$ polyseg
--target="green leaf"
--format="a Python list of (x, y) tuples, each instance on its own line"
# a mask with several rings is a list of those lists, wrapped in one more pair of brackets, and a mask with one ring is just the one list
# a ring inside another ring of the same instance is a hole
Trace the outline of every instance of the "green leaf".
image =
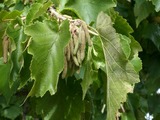
[(160, 75), (160, 63), (159, 61), (160, 57), (157, 53), (156, 55), (150, 54), (152, 55), (146, 55), (142, 57), (143, 62), (143, 66), (144, 70), (142, 71), (143, 73), (141, 76), (144, 81), (145, 79), (145, 87), (147, 90), (148, 94), (151, 94), (156, 92), (160, 87), (160, 81), (159, 83)]
[[(88, 89), (89, 89), (91, 84), (94, 82), (96, 82), (97, 79), (98, 81), (98, 69), (104, 69), (105, 67), (105, 61), (102, 47), (100, 39), (100, 37), (94, 37), (93, 40), (93, 44), (92, 55), (89, 51), (90, 47), (88, 50), (87, 59), (88, 59), (84, 65), (84, 76), (82, 80), (81, 85), (83, 93), (83, 99), (84, 99)], [(93, 69), (94, 68), (96, 69)]]
[(12, 83), (14, 80), (14, 82), (19, 79), (19, 74), (23, 65), (24, 62), (23, 57), (24, 46), (22, 44), (27, 38), (28, 37), (24, 34), (24, 30), (23, 26), (22, 26), (18, 28), (13, 27), (16, 25), (13, 23), (11, 23), (8, 27), (6, 31), (6, 32), (10, 38), (11, 43), (15, 45), (15, 50), (12, 46), (11, 60), (13, 64), (11, 72), (11, 77)]
[(9, 83), (10, 71), (11, 67), (10, 63), (5, 64), (4, 65), (3, 60), (4, 59), (0, 58), (0, 77), (1, 75), (0, 80), (0, 93), (2, 93), (5, 97), (7, 101), (10, 99), (11, 95), (11, 91), (9, 87)]
[(113, 27), (116, 29), (116, 33), (117, 32), (124, 35), (129, 36), (130, 33), (133, 33), (133, 29), (132, 28), (129, 24), (126, 19), (119, 15), (119, 13), (113, 9), (108, 9), (106, 12), (111, 18), (114, 24), (113, 23)]
[(58, 86), (58, 90), (56, 94), (52, 96), (47, 93), (43, 97), (38, 99), (37, 102), (36, 108), (36, 112), (41, 115), (44, 120), (81, 120), (81, 116), (84, 111), (84, 103), (82, 100), (82, 93), (80, 85), (78, 81), (75, 82), (73, 78), (72, 80), (71, 77), (66, 84), (64, 80), (60, 81)]
[(134, 55), (143, 50), (142, 49), (142, 48), (140, 44), (135, 40), (133, 36), (129, 35), (129, 37), (131, 41), (130, 45), (131, 47), (130, 46), (131, 50), (131, 56), (129, 57), (133, 58)]
[(135, 116), (130, 112), (126, 112), (128, 113), (122, 113), (121, 116), (121, 120), (136, 120)]
[(7, 25), (8, 24), (4, 22), (0, 22), (0, 44), (1, 42), (0, 47), (0, 57), (2, 57), (2, 51), (3, 53), (2, 48), (3, 50), (2, 46), (3, 36), (5, 32)]
[(13, 119), (17, 118), (22, 112), (22, 108), (20, 107), (18, 106), (20, 105), (13, 105), (11, 106), (7, 107), (9, 108), (5, 108), (2, 115), (6, 117), (6, 118)]
[(56, 0), (52, 0), (53, 2), (53, 3), (57, 4), (57, 5), (61, 11), (62, 10), (64, 9), (66, 4), (69, 0), (60, 0), (62, 1)]
[(142, 20), (146, 19), (149, 15), (150, 13), (154, 11), (154, 7), (149, 1), (143, 0), (135, 0), (135, 2), (134, 13), (137, 18), (136, 19), (136, 24), (137, 28), (138, 26)]
[[(2, 39), (5, 32), (7, 26), (7, 22), (5, 22), (3, 21), (3, 17), (7, 15), (9, 13), (6, 11), (0, 11), (0, 43), (2, 43), (2, 40), (4, 39)], [(2, 57), (2, 54), (3, 50), (2, 52), (3, 47), (2, 49), (2, 44), (0, 44), (0, 57)]]
[(160, 0), (149, 0), (153, 2), (151, 3), (156, 6), (155, 7), (156, 12), (159, 12), (160, 10)]
[(93, 62), (93, 63), (96, 69), (104, 69), (105, 67), (105, 60), (103, 52), (103, 50), (101, 42), (101, 38), (98, 36), (97, 36), (93, 38), (93, 52), (92, 56), (93, 60), (92, 58)]
[(127, 59), (128, 59), (131, 53), (131, 50), (130, 45), (131, 41), (127, 36), (123, 35), (119, 35), (120, 37), (120, 41), (122, 49)]
[(49, 1), (43, 4), (39, 3), (36, 3), (32, 4), (32, 5), (26, 18), (26, 24), (28, 24), (33, 20), (37, 18), (42, 15), (42, 14), (47, 12), (47, 10), (52, 4), (53, 3), (49, 0)]
[(88, 89), (89, 89), (90, 85), (92, 84), (94, 80), (98, 79), (98, 71), (92, 69), (92, 63), (93, 63), (91, 59), (91, 49), (89, 46), (88, 53), (87, 58), (88, 58), (85, 65), (85, 70), (84, 77), (81, 83), (83, 94), (83, 101), (84, 99), (86, 94)]
[(42, 6), (43, 5), (39, 3), (36, 3), (32, 4), (32, 5), (27, 16), (26, 17), (26, 24), (29, 24), (34, 18), (36, 14)]
[[(73, 11), (75, 11), (77, 15), (81, 17), (87, 24), (91, 23), (92, 21), (96, 21), (97, 16), (100, 11), (105, 11), (105, 10), (116, 6), (115, 2), (112, 0), (101, 1), (99, 0), (68, 0), (68, 2), (66, 1), (67, 3), (65, 5), (65, 9), (73, 9)], [(63, 0), (62, 2), (64, 2)]]
[(117, 113), (121, 103), (123, 103), (126, 99), (126, 95), (128, 92), (132, 92), (133, 88), (133, 84), (139, 81), (139, 76), (137, 72), (135, 71), (133, 66), (130, 62), (130, 61), (125, 59), (126, 57), (123, 50), (121, 46), (119, 35), (116, 32), (112, 25), (112, 22), (110, 17), (102, 12), (98, 15), (96, 27), (98, 31), (101, 36), (103, 47), (103, 51), (105, 56), (106, 70), (105, 70), (107, 77), (107, 87), (106, 94), (107, 114), (107, 120), (114, 120), (115, 118), (116, 113)]
[(20, 74), (19, 72), (20, 76), (20, 84), (19, 89), (23, 88), (27, 83), (30, 79), (31, 73), (30, 75), (30, 71), (29, 67), (30, 69), (30, 65), (32, 57), (32, 56), (26, 52), (23, 54), (24, 60), (24, 64), (22, 68)]
[(5, 16), (9, 13), (8, 12), (4, 10), (3, 10), (1, 11), (0, 12), (0, 21), (2, 21), (4, 17)]
[(49, 1), (43, 4), (43, 5), (35, 15), (34, 19), (39, 17), (40, 16), (44, 13), (46, 13), (48, 8), (52, 5), (52, 2), (49, 0)]
[(38, 22), (34, 24), (29, 26), (25, 29), (25, 33), (33, 38), (28, 51), (33, 57), (31, 64), (30, 71), (31, 69), (31, 78), (35, 80), (34, 84), (29, 94), (29, 96), (33, 96), (34, 95), (38, 96), (42, 96), (48, 91), (49, 91), (51, 95), (55, 94), (57, 90), (58, 79), (60, 73), (63, 69), (64, 57), (64, 48), (67, 44), (70, 38), (69, 25), (68, 21), (64, 21), (60, 26), (59, 30), (55, 29), (55, 26), (57, 26), (57, 23), (52, 21), (45, 21), (43, 22)]
[(87, 61), (86, 66), (84, 77), (81, 83), (83, 94), (83, 101), (85, 97), (88, 89), (90, 88), (90, 86), (93, 82), (94, 81), (98, 79), (98, 71), (92, 69), (91, 66), (90, 62), (88, 62)]
[(160, 51), (160, 26), (157, 24), (150, 24), (148, 23), (144, 25), (143, 31), (142, 35), (143, 33), (143, 38), (146, 39), (148, 39), (152, 41), (159, 51)]
[(129, 34), (133, 32), (133, 30), (129, 24), (126, 19), (125, 19), (117, 13), (116, 18), (114, 22), (114, 25), (113, 25), (117, 32), (124, 35), (128, 36)]
[(142, 49), (138, 42), (130, 35), (129, 36), (129, 37), (120, 34), (119, 37), (120, 35), (120, 40), (122, 49), (127, 59), (129, 59), (134, 68), (134, 70), (138, 73), (142, 68), (142, 63), (141, 59), (138, 57), (138, 52), (142, 51)]
[(12, 20), (16, 18), (16, 17), (21, 15), (22, 12), (15, 10), (16, 11), (8, 12), (8, 14), (7, 14), (3, 17), (3, 21)]
[(135, 54), (131, 61), (131, 63), (134, 67), (134, 69), (138, 74), (139, 72), (142, 68), (142, 62), (140, 58), (139, 59), (138, 54)]

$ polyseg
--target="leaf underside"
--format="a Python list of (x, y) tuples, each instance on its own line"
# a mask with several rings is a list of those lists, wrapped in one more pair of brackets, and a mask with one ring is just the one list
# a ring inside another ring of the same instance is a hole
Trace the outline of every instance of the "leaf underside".
[(102, 42), (103, 46), (104, 56), (105, 54), (106, 71), (105, 71), (107, 75), (106, 81), (107, 81), (106, 93), (107, 95), (106, 99), (107, 109), (107, 120), (114, 120), (119, 108), (120, 108), (120, 104), (124, 102), (126, 99), (126, 95), (128, 92), (132, 92), (133, 88), (133, 84), (139, 81), (139, 76), (137, 72), (135, 71), (133, 66), (129, 60), (127, 58), (121, 46), (119, 35), (116, 32), (112, 25), (112, 22), (110, 17), (102, 12), (98, 15), (97, 22), (97, 29), (101, 37)]

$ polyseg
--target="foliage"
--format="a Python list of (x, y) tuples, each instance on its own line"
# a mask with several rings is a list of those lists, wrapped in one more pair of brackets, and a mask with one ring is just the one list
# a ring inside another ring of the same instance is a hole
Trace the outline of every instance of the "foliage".
[[(35, 119), (54, 120), (118, 120), (119, 118), (123, 120), (144, 120), (147, 113), (153, 114), (154, 119), (158, 120), (160, 115), (159, 106), (159, 96), (156, 92), (159, 87), (159, 52), (160, 48), (159, 37), (159, 26), (160, 20), (159, 16), (160, 4), (158, 0), (108, 0), (104, 1), (94, 0), (34, 0), (5, 0), (0, 2), (0, 39), (2, 44), (0, 46), (0, 82), (0, 119), (17, 119), (30, 120)], [(85, 58), (79, 62), (79, 54), (83, 54), (83, 50)], [(66, 77), (62, 75), (67, 68)], [(80, 63), (77, 66), (75, 59)], [(71, 46), (73, 40), (75, 46)], [(79, 36), (76, 40), (74, 35)], [(67, 49), (69, 45), (71, 52)], [(87, 42), (82, 41), (83, 37)], [(72, 47), (74, 48), (74, 52), (72, 51)], [(71, 58), (67, 56), (71, 54)], [(79, 50), (81, 53), (76, 52)]]

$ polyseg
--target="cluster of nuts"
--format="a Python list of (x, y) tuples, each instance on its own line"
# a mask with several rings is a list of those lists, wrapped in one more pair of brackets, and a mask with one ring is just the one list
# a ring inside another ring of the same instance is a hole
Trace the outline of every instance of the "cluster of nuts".
[(64, 68), (62, 74), (62, 78), (64, 78), (68, 75), (72, 75), (76, 70), (80, 68), (83, 61), (85, 57), (85, 54), (86, 46), (92, 46), (92, 42), (90, 38), (89, 30), (86, 23), (82, 20), (78, 19), (74, 19), (74, 21), (71, 16), (64, 15), (58, 14), (55, 8), (56, 7), (50, 7), (48, 10), (51, 16), (55, 17), (58, 21), (62, 21), (68, 19), (70, 23), (70, 30), (71, 38), (68, 44), (65, 48), (64, 53), (65, 51), (65, 55)]
[(4, 34), (2, 43), (3, 47), (3, 62), (6, 63), (7, 63), (8, 59), (8, 54), (10, 50), (10, 41), (8, 36), (6, 34), (5, 36)]
[(64, 68), (62, 74), (62, 78), (65, 78), (69, 68), (69, 70), (77, 70), (74, 68), (78, 68), (82, 66), (81, 65), (85, 57), (85, 55), (86, 45), (90, 46), (92, 45), (92, 41), (91, 41), (87, 26), (85, 22), (79, 19), (74, 19), (76, 20), (70, 21), (70, 28), (71, 38), (68, 44), (65, 48), (65, 57)]

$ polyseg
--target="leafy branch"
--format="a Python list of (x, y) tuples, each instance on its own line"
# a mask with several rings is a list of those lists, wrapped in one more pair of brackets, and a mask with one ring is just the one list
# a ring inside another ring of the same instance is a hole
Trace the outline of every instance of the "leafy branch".
[[(9, 11), (2, 10), (0, 14), (4, 17), (0, 18), (0, 23), (5, 25), (0, 35), (6, 33), (7, 36), (3, 39), (3, 56), (4, 64), (1, 59), (1, 65), (3, 69), (0, 69), (1, 76), (6, 69), (8, 77), (4, 76), (1, 78), (7, 81), (1, 88), (9, 88), (9, 94), (0, 89), (2, 93), (7, 99), (9, 101), (14, 93), (26, 89), (28, 94), (23, 96), (23, 100), (26, 100), (24, 104), (32, 100), (36, 103), (35, 112), (43, 119), (62, 119), (77, 120), (94, 118), (97, 113), (101, 115), (105, 114), (106, 120), (112, 120), (116, 119), (120, 107), (123, 108), (122, 103), (126, 101), (126, 94), (133, 91), (133, 85), (139, 81), (139, 72), (141, 68), (141, 61), (137, 54), (141, 48), (131, 35), (132, 29), (124, 18), (119, 15), (114, 9), (108, 9), (117, 5), (112, 0), (100, 2), (95, 0), (91, 2), (87, 0), (84, 3), (79, 0), (71, 4), (71, 0), (57, 2), (53, 0), (43, 1), (44, 0), (30, 3), (29, 5), (29, 1), (18, 2), (12, 1), (11, 5), (6, 5)], [(11, 43), (11, 51), (8, 56), (9, 39)], [(52, 6), (54, 1), (60, 13)], [(16, 10), (18, 5), (22, 6), (22, 11)], [(86, 14), (83, 9), (85, 9), (89, 13)], [(121, 27), (122, 23), (126, 30)], [(97, 92), (100, 97), (95, 96)], [(12, 94), (12, 89), (16, 90)], [(47, 103), (51, 103), (51, 105), (47, 105)], [(83, 5), (88, 7), (84, 8)], [(124, 109), (123, 112), (127, 112)], [(9, 56), (10, 59), (6, 58)]]

